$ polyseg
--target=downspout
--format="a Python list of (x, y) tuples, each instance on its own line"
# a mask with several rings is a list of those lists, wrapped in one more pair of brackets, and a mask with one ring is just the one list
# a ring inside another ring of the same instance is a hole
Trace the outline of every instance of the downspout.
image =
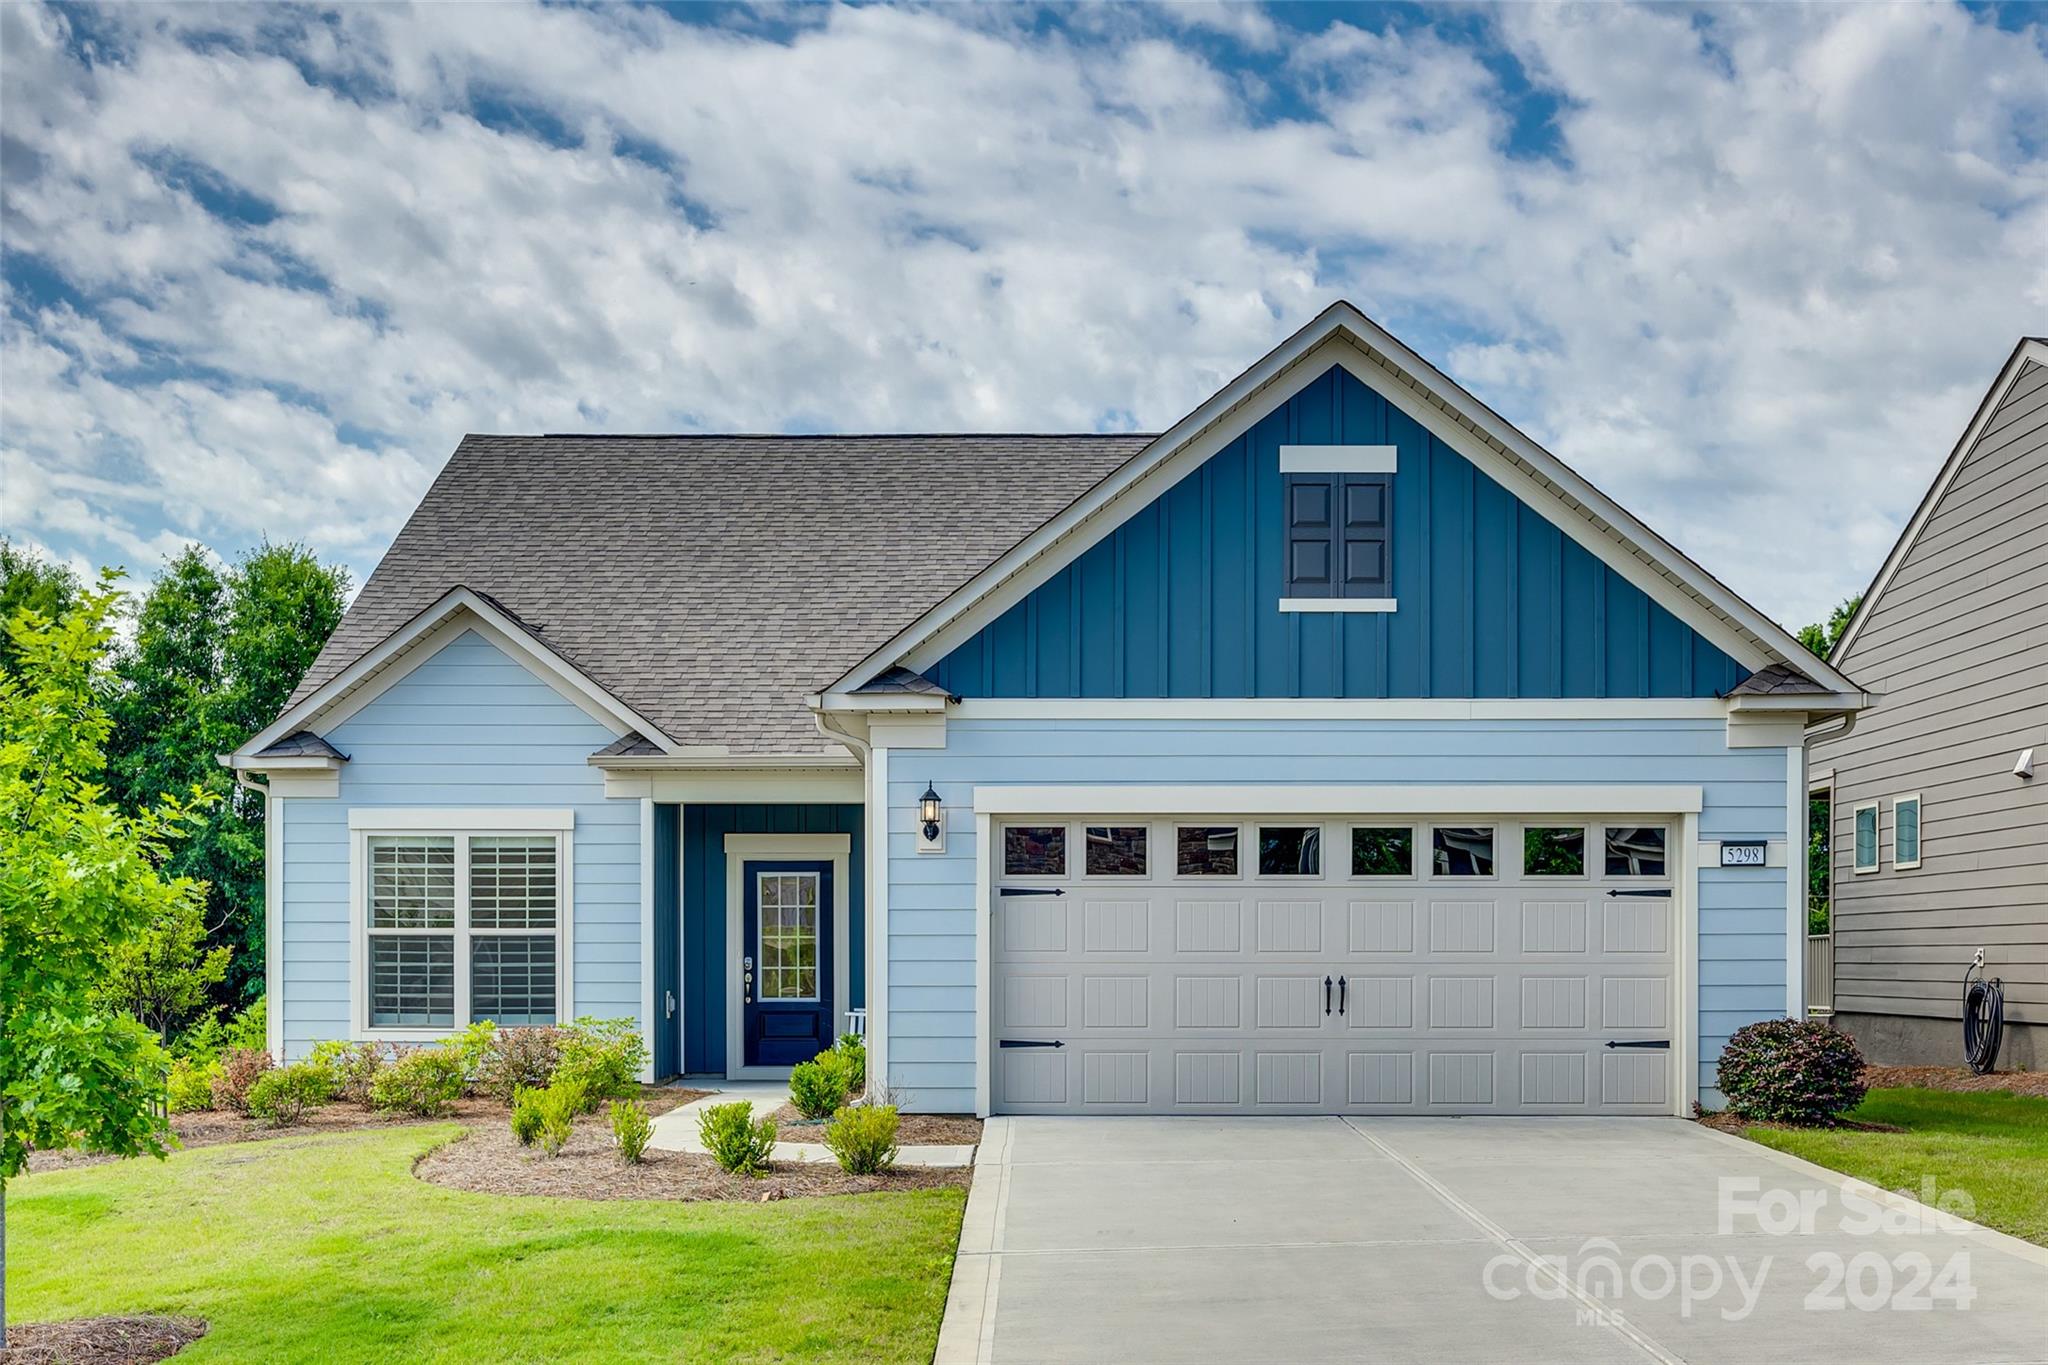
[(1807, 744), (1846, 737), (1855, 729), (1860, 711), (1846, 711), (1804, 728), (1803, 739)]
[[(886, 801), (886, 794), (879, 795), (873, 790), (872, 746), (867, 740), (831, 722), (823, 709), (813, 709), (814, 724), (823, 737), (846, 745), (855, 755), (863, 768), (864, 794), (862, 828), (867, 864), (866, 876), (867, 904), (863, 907), (864, 969), (864, 997), (871, 1022), (874, 1016), (874, 1001), (867, 998), (866, 986), (872, 983), (874, 975), (876, 923), (875, 904), (887, 902), (876, 894), (878, 879), (886, 875), (886, 848), (877, 848), (872, 833), (872, 815), (878, 800)], [(872, 1063), (876, 1060), (871, 1054), (866, 1087), (866, 1095), (881, 1095), (887, 1091), (886, 1081), (878, 1087)]]
[[(264, 921), (265, 996), (267, 1025), (266, 1048), (278, 1062), (282, 1062), (284, 1010), (282, 995), (282, 958), (281, 851), (279, 847), (277, 812), (267, 780), (257, 783), (249, 770), (235, 767), (233, 771), (237, 788), (257, 794), (261, 802), (264, 833), (264, 873), (263, 877)], [(222, 761), (232, 763), (231, 756), (222, 756)]]

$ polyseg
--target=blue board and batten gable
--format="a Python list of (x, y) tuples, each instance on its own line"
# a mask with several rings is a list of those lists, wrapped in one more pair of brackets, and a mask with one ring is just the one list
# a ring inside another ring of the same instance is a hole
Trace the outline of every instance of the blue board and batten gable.
[[(1570, 698), (1708, 697), (1726, 693), (1750, 672), (1345, 369), (1333, 366), (927, 671), (933, 681), (962, 697), (1113, 698), (1117, 697)], [(1392, 612), (1285, 612), (1282, 445), (1393, 445), (1398, 455), (1391, 491)]]

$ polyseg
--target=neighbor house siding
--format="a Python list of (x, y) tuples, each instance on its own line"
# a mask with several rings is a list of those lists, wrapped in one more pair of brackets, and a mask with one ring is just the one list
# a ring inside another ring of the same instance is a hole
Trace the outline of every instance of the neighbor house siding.
[(477, 634), (467, 631), (325, 736), (350, 759), (341, 769), (339, 798), (285, 800), (283, 892), (283, 1044), (287, 1057), (301, 1057), (315, 1042), (349, 1035), (349, 811), (369, 807), (442, 808), (528, 807), (573, 809), (573, 1008), (577, 1014), (638, 1018), (641, 1012), (638, 801), (605, 799), (603, 775), (585, 760), (617, 736)]
[[(1984, 948), (1987, 974), (2003, 978), (2008, 1022), (2048, 1024), (2048, 775), (2022, 782), (2012, 772), (2018, 752), (2033, 747), (2040, 770), (2048, 774), (2048, 369), (2031, 364), (2012, 383), (1838, 664), (1879, 699), (1847, 737), (1814, 745), (1812, 765), (1834, 772), (1833, 905), (1836, 1011), (1846, 1014), (1894, 1014), (1959, 1020), (1962, 976), (1976, 948)], [(1891, 855), (1895, 797), (1915, 793), (1921, 797), (1921, 867), (1899, 872)], [(1879, 801), (1879, 871), (1858, 876), (1851, 865), (1854, 806)]]
[[(1749, 672), (1347, 371), (1333, 367), (927, 671), (934, 681), (965, 697), (1587, 697), (1719, 696)], [(1392, 613), (1282, 612), (1285, 534), (1279, 447), (1292, 444), (1395, 445), (1399, 469), (1391, 478)]]
[[(975, 788), (988, 784), (1685, 784), (1702, 786), (1701, 838), (1783, 839), (1787, 823), (1787, 752), (1783, 749), (1729, 749), (1721, 720), (1353, 722), (990, 720), (950, 721), (945, 749), (892, 753), (889, 787), (889, 1081), (917, 1111), (967, 1111), (974, 1105), (976, 835), (972, 815)], [(1714, 1062), (1725, 1039), (1744, 1023), (1784, 1015), (1787, 917), (1785, 870), (1705, 868), (1700, 872), (1700, 1083), (1711, 1097)], [(916, 798), (934, 780), (950, 814), (944, 854), (915, 853)]]
[(727, 998), (732, 976), (739, 968), (739, 954), (729, 951), (727, 940), (727, 857), (724, 844), (726, 834), (846, 834), (850, 836), (848, 968), (851, 1002), (835, 1004), (835, 1028), (844, 1027), (844, 1010), (866, 1006), (864, 807), (857, 804), (693, 804), (682, 807), (683, 859), (683, 949), (686, 971), (681, 1021), (684, 1067), (687, 1073), (722, 1074), (727, 1064)]

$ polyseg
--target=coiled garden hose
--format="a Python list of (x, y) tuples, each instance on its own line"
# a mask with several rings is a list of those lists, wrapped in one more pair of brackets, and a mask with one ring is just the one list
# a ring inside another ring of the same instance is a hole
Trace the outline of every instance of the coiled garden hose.
[(1974, 963), (1966, 973), (1963, 1012), (1963, 1040), (1966, 1060), (1973, 1071), (1979, 1074), (1987, 1074), (1993, 1070), (2002, 1039), (2003, 1023), (2003, 995), (2001, 979), (1986, 980), (1980, 963)]

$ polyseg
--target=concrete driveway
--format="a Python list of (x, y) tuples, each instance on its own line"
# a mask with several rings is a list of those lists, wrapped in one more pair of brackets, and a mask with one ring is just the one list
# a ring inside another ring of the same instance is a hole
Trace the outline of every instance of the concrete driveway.
[(1847, 1183), (1812, 1166), (1679, 1120), (1413, 1119), (1024, 1119), (992, 1119), (980, 1152), (937, 1362), (1380, 1361), (2010, 1362), (2048, 1360), (2048, 1251)]

